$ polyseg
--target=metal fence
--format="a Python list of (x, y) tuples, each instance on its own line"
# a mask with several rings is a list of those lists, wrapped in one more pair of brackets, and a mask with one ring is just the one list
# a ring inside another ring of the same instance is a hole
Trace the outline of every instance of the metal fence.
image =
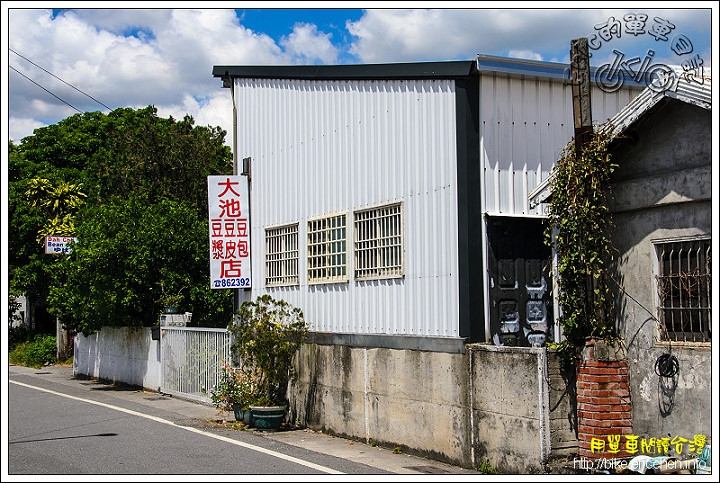
[(203, 393), (203, 389), (209, 390), (218, 382), (223, 364), (231, 360), (231, 334), (225, 329), (186, 327), (161, 327), (161, 392), (205, 403), (212, 403), (208, 393)]

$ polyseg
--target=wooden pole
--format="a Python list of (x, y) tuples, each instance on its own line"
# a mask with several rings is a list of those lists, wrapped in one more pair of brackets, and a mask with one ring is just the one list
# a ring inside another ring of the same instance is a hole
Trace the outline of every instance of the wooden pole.
[[(574, 129), (576, 159), (581, 160), (583, 147), (591, 141), (593, 133), (591, 105), (591, 89), (588, 41), (586, 37), (571, 40), (571, 48), (570, 52), (571, 64)], [(585, 300), (586, 313), (590, 316), (594, 308), (595, 297), (594, 292), (594, 280), (591, 274), (587, 274)]]
[(576, 154), (579, 158), (582, 151), (582, 147), (590, 141), (593, 133), (591, 103), (591, 87), (588, 42), (586, 37), (571, 40), (571, 49), (570, 53), (571, 63), (573, 107), (575, 143)]

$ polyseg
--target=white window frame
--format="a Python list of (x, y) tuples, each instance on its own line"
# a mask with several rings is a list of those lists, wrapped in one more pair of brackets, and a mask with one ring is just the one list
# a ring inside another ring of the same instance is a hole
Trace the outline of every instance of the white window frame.
[(655, 286), (657, 291), (657, 310), (660, 332), (660, 341), (681, 342), (711, 342), (711, 312), (711, 239), (707, 237), (695, 237), (679, 239), (654, 241), (656, 264)]
[(354, 211), (354, 276), (356, 280), (372, 280), (404, 277), (404, 211), (402, 201), (361, 210)]
[(266, 227), (265, 232), (265, 283), (267, 287), (284, 286), (299, 286), (299, 222), (275, 227)]
[(309, 219), (307, 225), (307, 278), (308, 284), (342, 283), (348, 281), (347, 246), (347, 222), (348, 214), (344, 212)]

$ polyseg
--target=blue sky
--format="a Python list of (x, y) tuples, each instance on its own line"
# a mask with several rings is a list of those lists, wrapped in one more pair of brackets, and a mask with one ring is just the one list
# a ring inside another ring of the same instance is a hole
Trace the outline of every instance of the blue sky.
[[(347, 45), (351, 42), (345, 25), (347, 21), (356, 22), (363, 16), (364, 9), (334, 9), (316, 8), (304, 9), (236, 9), (236, 14), (245, 26), (257, 32), (265, 33), (277, 41), (291, 33), (294, 24), (300, 22), (316, 24), (321, 31), (333, 34), (333, 43), (337, 45)], [(682, 15), (676, 14), (671, 10), (661, 10), (654, 8), (643, 8), (625, 9), (627, 13), (644, 13), (650, 17), (646, 23), (652, 23), (656, 16), (668, 21), (674, 26), (672, 34), (683, 33), (693, 42), (696, 52), (706, 53), (711, 43), (711, 17), (706, 9), (707, 15), (702, 15), (703, 8), (700, 4), (697, 8), (686, 9)], [(654, 49), (659, 55), (669, 48), (666, 44), (646, 32), (645, 35), (634, 35), (626, 33), (625, 38), (615, 38), (614, 47), (625, 51), (631, 56), (646, 53), (648, 49)], [(538, 60), (562, 61), (569, 50), (569, 39), (564, 44), (560, 43), (544, 47), (539, 53), (543, 58)], [(522, 12), (556, 12), (562, 9), (536, 9), (514, 8), (508, 10), (508, 22), (512, 22), (513, 17), (520, 18)], [(476, 53), (501, 56), (509, 56), (509, 50), (494, 45), (487, 52), (479, 46)], [(596, 33), (594, 22), (586, 22), (583, 30), (575, 30), (579, 35)], [(345, 55), (339, 63), (356, 63), (358, 59), (351, 55)], [(605, 48), (601, 47), (598, 52), (605, 59), (612, 51), (611, 47)], [(469, 2), (461, 2), (464, 6), (443, 10), (468, 10), (468, 6), (476, 4)], [(614, 14), (608, 11), (606, 16), (598, 17), (605, 21)], [(458, 58), (471, 58), (474, 56), (463, 53)], [(442, 58), (421, 59), (417, 60), (450, 60)], [(698, 14), (693, 16), (686, 14), (693, 10)], [(485, 9), (469, 8), (469, 10), (481, 11)], [(531, 47), (535, 44), (531, 41), (525, 44)], [(615, 15), (616, 20), (624, 22), (619, 16)], [(692, 1), (687, 6), (692, 7)], [(477, 24), (480, 29), (482, 24)]]
[[(612, 20), (626, 28), (625, 15), (647, 15), (646, 28), (661, 21), (671, 26), (667, 40), (656, 40), (647, 32), (635, 36), (624, 29), (591, 53), (594, 68), (610, 59), (615, 49), (630, 57), (643, 57), (652, 48), (655, 63), (678, 64), (694, 55), (708, 73), (717, 54), (717, 2), (683, 2), (680, 9), (657, 9), (658, 3), (638, 2), (632, 4), (593, 2), (598, 8), (536, 8), (537, 3), (513, 2), (447, 2), (428, 5), (435, 8), (408, 9), (409, 2), (373, 2), (357, 8), (340, 9), (312, 8), (283, 8), (289, 2), (85, 2), (89, 8), (53, 10), (42, 7), (42, 2), (3, 2), (3, 27), (4, 99), (2, 106), (9, 139), (18, 142), (37, 128), (57, 122), (77, 112), (155, 105), (161, 117), (192, 115), (198, 125), (220, 126), (231, 133), (232, 120), (229, 93), (211, 73), (214, 65), (385, 63), (475, 59), (478, 54), (553, 62), (568, 63), (571, 39), (601, 33), (600, 26)], [(670, 40), (680, 34), (692, 44), (693, 54), (675, 55)], [(309, 2), (307, 6), (326, 6), (329, 2)], [(555, 2), (547, 5), (574, 5), (569, 2)], [(253, 7), (237, 9), (239, 3)]]
[[(347, 45), (351, 42), (344, 25), (349, 21), (357, 21), (363, 16), (363, 9), (343, 9), (309, 8), (302, 9), (292, 8), (256, 9), (235, 9), (236, 13), (243, 25), (254, 31), (266, 34), (278, 42), (291, 33), (295, 24), (300, 22), (316, 25), (319, 31), (332, 34), (333, 43), (339, 45)], [(341, 54), (338, 63), (357, 63), (353, 56)]]

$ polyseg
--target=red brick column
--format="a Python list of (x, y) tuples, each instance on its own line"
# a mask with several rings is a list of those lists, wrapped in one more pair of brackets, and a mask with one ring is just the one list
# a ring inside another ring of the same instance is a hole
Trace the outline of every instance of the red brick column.
[(625, 435), (632, 434), (632, 420), (627, 357), (624, 345), (620, 342), (612, 343), (590, 339), (577, 362), (576, 378), (579, 456), (590, 459), (631, 458), (633, 455), (625, 451)]

